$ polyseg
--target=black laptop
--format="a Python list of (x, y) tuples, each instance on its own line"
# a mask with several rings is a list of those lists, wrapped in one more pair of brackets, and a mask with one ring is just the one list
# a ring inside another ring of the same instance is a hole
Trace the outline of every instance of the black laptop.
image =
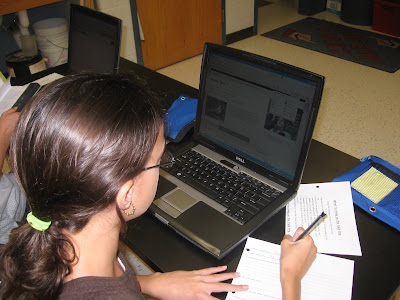
[[(103, 73), (101, 72), (113, 73), (118, 71), (119, 66), (122, 24), (122, 20), (107, 14), (100, 12), (78, 5), (71, 4), (70, 10), (68, 62), (32, 75), (27, 78), (18, 79), (13, 77), (12, 85), (22, 85), (55, 72), (64, 75), (76, 74), (86, 72)], [(23, 108), (40, 88), (39, 84), (32, 82), (14, 104), (13, 107), (18, 106), (20, 112)]]
[(58, 73), (64, 75), (69, 75), (84, 72), (92, 72), (97, 73), (105, 72), (110, 73), (117, 72), (119, 67), (122, 26), (122, 20), (107, 14), (100, 12), (78, 5), (70, 4), (70, 13), (68, 51), (68, 62), (64, 64), (56, 66), (34, 74), (26, 78), (11, 78), (11, 85), (23, 85), (53, 73)]
[(324, 82), (324, 77), (275, 60), (223, 46), (212, 44), (206, 44), (204, 49), (194, 138), (195, 144), (188, 148), (183, 148), (175, 154), (176, 162), (172, 168), (161, 170), (158, 191), (149, 211), (157, 218), (188, 240), (207, 252), (218, 258), (222, 258), (257, 228), (286, 205), (295, 196), (301, 181), (321, 99)]
[(114, 72), (118, 71), (119, 64), (122, 26), (122, 20), (107, 14), (100, 12), (78, 5), (71, 4), (70, 13), (69, 43), (68, 54), (68, 74), (74, 74), (82, 72)]

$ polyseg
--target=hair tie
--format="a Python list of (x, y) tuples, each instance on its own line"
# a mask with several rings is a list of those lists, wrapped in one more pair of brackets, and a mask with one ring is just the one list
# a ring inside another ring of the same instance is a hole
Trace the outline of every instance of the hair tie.
[(44, 231), (49, 228), (50, 224), (51, 226), (51, 221), (46, 222), (42, 221), (36, 217), (34, 216), (32, 212), (30, 212), (27, 216), (27, 221), (30, 225), (33, 228), (39, 231)]

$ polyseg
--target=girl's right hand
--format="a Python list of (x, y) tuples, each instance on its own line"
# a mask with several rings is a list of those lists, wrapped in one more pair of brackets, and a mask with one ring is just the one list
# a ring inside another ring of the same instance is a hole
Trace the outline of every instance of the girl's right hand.
[(297, 240), (298, 236), (305, 231), (303, 228), (298, 228), (294, 236), (285, 235), (281, 243), (280, 273), (280, 277), (283, 294), (283, 299), (300, 299), (301, 291), (301, 280), (307, 272), (315, 259), (317, 250), (313, 240), (310, 235), (307, 235), (299, 241), (293, 242), (293, 240)]

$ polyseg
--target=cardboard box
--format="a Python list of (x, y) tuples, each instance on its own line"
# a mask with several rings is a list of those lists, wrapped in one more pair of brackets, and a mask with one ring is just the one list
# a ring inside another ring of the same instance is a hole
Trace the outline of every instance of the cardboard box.
[(334, 13), (340, 15), (341, 11), (341, 0), (327, 0), (327, 3), (326, 10), (332, 13)]

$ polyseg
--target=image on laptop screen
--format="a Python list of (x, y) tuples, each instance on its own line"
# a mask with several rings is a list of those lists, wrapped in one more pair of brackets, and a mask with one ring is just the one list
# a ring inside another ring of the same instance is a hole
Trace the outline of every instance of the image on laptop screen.
[(218, 53), (211, 53), (207, 60), (209, 66), (206, 83), (204, 88), (206, 101), (202, 109), (202, 122), (200, 122), (199, 134), (211, 140), (220, 146), (233, 151), (250, 160), (288, 179), (294, 179), (297, 164), (307, 126), (308, 118), (316, 88), (315, 82), (279, 70), (257, 65)]

